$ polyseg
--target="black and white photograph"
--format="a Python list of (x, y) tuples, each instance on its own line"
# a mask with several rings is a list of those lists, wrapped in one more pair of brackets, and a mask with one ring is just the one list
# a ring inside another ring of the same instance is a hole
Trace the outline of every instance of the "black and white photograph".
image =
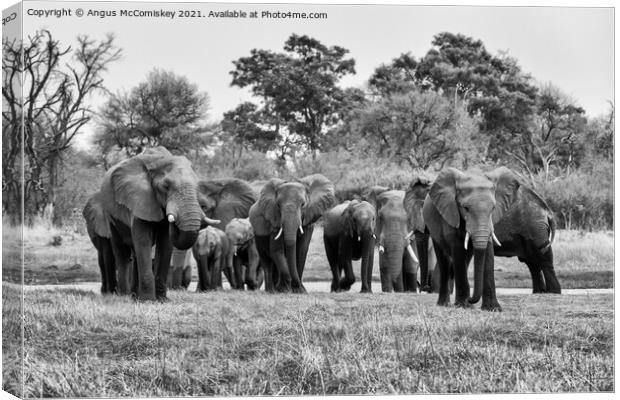
[(9, 398), (115, 398), (485, 394), (538, 394), (595, 393), (596, 398), (612, 398), (615, 392), (614, 275), (615, 7), (610, 1), (590, 5), (449, 3), (397, 4), (69, 1), (36, 1), (2, 5), (2, 389)]

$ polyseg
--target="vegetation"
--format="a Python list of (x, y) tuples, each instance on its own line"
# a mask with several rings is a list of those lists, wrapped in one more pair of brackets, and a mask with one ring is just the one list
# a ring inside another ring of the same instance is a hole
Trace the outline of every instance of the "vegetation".
[[(297, 296), (232, 291), (211, 293), (172, 292), (168, 303), (136, 303), (127, 297), (105, 296), (75, 289), (25, 291), (24, 361), (25, 397), (119, 397), (338, 394), (366, 394), (614, 391), (613, 344), (613, 295), (566, 296), (498, 296), (505, 312), (496, 315), (480, 311), (437, 307), (435, 295), (390, 294), (320, 293)], [(19, 288), (5, 283), (3, 287), (3, 328), (4, 389), (19, 395), (19, 353), (21, 338), (18, 320), (9, 321), (19, 315)]]

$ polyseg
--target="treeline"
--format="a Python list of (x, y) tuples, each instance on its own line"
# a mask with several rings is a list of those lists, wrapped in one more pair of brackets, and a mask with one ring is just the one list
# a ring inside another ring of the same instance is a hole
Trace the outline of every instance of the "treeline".
[[(290, 35), (281, 52), (257, 49), (233, 62), (231, 85), (250, 90), (256, 101), (245, 102), (224, 114), (219, 122), (209, 121), (209, 95), (180, 74), (156, 69), (147, 74), (145, 80), (126, 92), (110, 94), (96, 121), (93, 157), (72, 150), (69, 141), (58, 152), (61, 160), (81, 163), (94, 170), (91, 183), (115, 162), (158, 144), (191, 159), (199, 175), (213, 177), (233, 176), (249, 180), (323, 173), (334, 182), (343, 198), (375, 184), (404, 189), (416, 172), (432, 175), (445, 166), (491, 169), (503, 164), (511, 168), (542, 195), (556, 213), (559, 226), (574, 229), (610, 229), (613, 225), (613, 153), (614, 109), (612, 103), (606, 116), (588, 117), (577, 102), (551, 83), (537, 84), (532, 77), (522, 71), (517, 60), (503, 53), (491, 54), (478, 39), (446, 32), (435, 35), (428, 52), (420, 57), (405, 53), (376, 68), (363, 88), (341, 88), (340, 79), (355, 72), (355, 61), (342, 46), (328, 46), (308, 36)], [(81, 199), (69, 195), (78, 182), (57, 168), (55, 181), (40, 179), (35, 187), (49, 203), (49, 192), (53, 193), (55, 221), (60, 224), (67, 210), (82, 206)], [(106, 63), (115, 61), (116, 50), (110, 41), (104, 49)], [(32, 204), (26, 215), (39, 215), (44, 209)], [(93, 111), (81, 102), (84, 117), (90, 118)], [(34, 136), (45, 124), (31, 124)], [(12, 172), (3, 165), (3, 191), (5, 195), (4, 176)], [(3, 124), (10, 124), (10, 116), (3, 113)], [(98, 43), (84, 38), (94, 49)], [(60, 67), (53, 67), (57, 74), (62, 74)], [(65, 90), (77, 90), (79, 84)]]

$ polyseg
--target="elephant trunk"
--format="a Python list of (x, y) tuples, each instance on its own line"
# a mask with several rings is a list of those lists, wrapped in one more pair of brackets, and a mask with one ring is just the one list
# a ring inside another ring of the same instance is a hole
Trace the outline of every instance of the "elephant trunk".
[(490, 239), (490, 231), (484, 231), (482, 233), (479, 231), (473, 236), (474, 258), (474, 295), (468, 300), (472, 304), (477, 303), (482, 296), (484, 275), (486, 266), (485, 264), (487, 247)]
[(176, 192), (169, 196), (166, 208), (166, 212), (170, 227), (170, 235), (172, 243), (177, 249), (184, 250), (189, 249), (195, 242), (198, 235), (204, 215), (197, 200), (196, 188), (192, 185), (181, 185)]
[[(404, 241), (404, 235), (400, 233), (388, 235), (386, 238), (385, 249), (389, 272), (389, 278), (394, 284), (397, 278), (402, 275), (403, 265), (403, 257), (406, 245)], [(395, 284), (395, 288), (399, 288), (402, 285)]]
[(170, 223), (169, 226), (170, 239), (174, 247), (179, 250), (186, 250), (191, 248), (195, 243), (198, 236), (199, 232), (198, 230), (194, 231), (187, 231), (179, 230), (174, 223)]
[(292, 281), (294, 287), (300, 284), (297, 269), (297, 251), (296, 247), (297, 241), (297, 236), (301, 223), (301, 214), (300, 210), (291, 208), (287, 209), (285, 208), (282, 212), (282, 226), (285, 249), (285, 253), (288, 266)]

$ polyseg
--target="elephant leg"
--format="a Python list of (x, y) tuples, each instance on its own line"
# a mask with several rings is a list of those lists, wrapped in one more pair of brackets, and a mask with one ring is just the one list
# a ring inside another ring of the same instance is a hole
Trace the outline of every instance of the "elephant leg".
[(437, 259), (437, 263), (435, 268), (439, 268), (439, 295), (437, 304), (441, 306), (449, 306), (450, 299), (449, 284), (449, 272), (452, 267), (448, 257), (446, 255), (443, 250), (439, 248), (438, 244), (433, 240), (433, 244)]
[(481, 307), (482, 310), (502, 312), (502, 309), (496, 297), (496, 292), (494, 274), (494, 252), (493, 243), (489, 241), (487, 248), (485, 259), (484, 277), (483, 286), (482, 304)]
[(254, 289), (256, 290), (260, 289), (263, 284), (263, 283), (265, 280), (265, 272), (263, 268), (259, 265), (257, 268), (256, 280), (256, 284)]
[[(472, 251), (467, 252), (464, 248), (457, 246), (454, 252), (453, 258), (454, 262), (453, 272), (454, 276), (455, 298), (455, 306), (467, 308), (473, 307), (468, 301), (470, 297), (470, 289), (467, 272), (469, 264), (473, 255)], [(448, 287), (451, 285), (448, 279)]]
[(209, 288), (210, 284), (210, 272), (208, 266), (208, 257), (205, 255), (200, 255), (198, 259), (196, 260), (198, 276), (198, 281), (196, 291), (201, 292), (205, 291)]
[(247, 267), (246, 280), (245, 282), (249, 290), (257, 290), (262, 285), (263, 277), (263, 271), (260, 265), (259, 255), (255, 244), (253, 240), (248, 243), (247, 252)]
[(259, 259), (259, 269), (263, 270), (265, 282), (265, 291), (269, 292), (273, 292), (275, 289), (273, 273), (273, 268), (271, 259), (269, 253), (269, 236), (260, 236), (256, 235), (254, 239), (255, 244)]
[(390, 292), (394, 291), (393, 281), (390, 275), (388, 261), (384, 254), (379, 254), (379, 260), (380, 276), (382, 291), (385, 292)]
[(305, 288), (303, 285), (302, 279), (308, 252), (313, 233), (314, 227), (313, 225), (309, 225), (304, 228), (304, 233), (302, 236), (298, 231), (298, 237), (296, 249), (297, 257), (297, 270), (302, 292), (306, 292)]
[(546, 292), (546, 286), (542, 271), (539, 265), (537, 264), (521, 258), (519, 258), (520, 261), (525, 262), (530, 272), (532, 281), (533, 293), (542, 293)]
[(338, 283), (340, 290), (348, 291), (355, 281), (355, 277), (353, 272), (352, 263), (352, 242), (351, 238), (347, 237), (341, 237), (339, 241), (338, 258), (338, 265), (339, 271), (344, 271), (345, 276)]
[[(153, 241), (151, 227), (149, 223), (136, 218), (135, 217), (131, 227), (131, 232), (137, 266), (137, 281), (138, 283), (136, 296), (138, 300), (156, 300), (156, 290), (155, 277), (153, 273), (153, 264), (151, 256), (151, 250), (153, 245)], [(158, 245), (156, 248), (155, 261), (156, 268), (159, 269), (159, 262), (161, 262), (161, 257), (159, 253), (161, 250)]]
[(338, 236), (328, 236), (324, 235), (323, 240), (327, 258), (332, 274), (331, 292), (337, 292), (341, 289), (339, 287), (340, 273), (338, 261), (338, 243), (339, 239)]
[(551, 247), (542, 255), (541, 260), (541, 268), (544, 275), (545, 280), (546, 284), (546, 289), (547, 293), (561, 294), (561, 286), (558, 280), (554, 269), (553, 258), (553, 253)]
[(113, 274), (118, 274), (117, 283), (117, 292), (122, 295), (129, 294), (131, 291), (131, 277), (130, 279), (132, 264), (132, 248), (124, 244), (120, 235), (113, 226), (112, 228), (112, 232), (110, 241), (116, 270)]
[(172, 270), (172, 276), (170, 288), (174, 289), (178, 289), (182, 286), (183, 270), (186, 258), (187, 250), (180, 250), (173, 247), (171, 260)]
[(100, 269), (101, 279), (101, 286), (100, 291), (103, 295), (104, 294), (108, 293), (108, 277), (105, 264), (104, 261), (104, 255), (102, 249), (99, 247), (97, 247), (98, 259), (98, 265)]
[[(156, 231), (155, 244), (156, 248), (155, 259), (155, 266), (156, 270), (154, 271), (155, 279), (155, 295), (158, 300), (166, 300), (167, 298), (166, 294), (167, 288), (166, 284), (173, 248), (169, 234), (168, 223), (160, 223)], [(182, 267), (179, 269), (182, 276)], [(149, 254), (151, 248), (149, 246)]]
[(417, 293), (417, 262), (416, 264), (406, 250), (403, 255), (403, 280), (403, 290), (409, 292)]
[(243, 267), (241, 258), (238, 256), (233, 256), (232, 263), (233, 273), (235, 277), (235, 285), (234, 289), (240, 290), (244, 290), (244, 282), (245, 280), (243, 274)]
[(285, 254), (283, 240), (274, 240), (274, 236), (270, 236), (269, 240), (270, 248), (270, 254), (278, 274), (278, 281), (276, 290), (280, 292), (290, 292), (292, 289), (291, 281), (292, 281)]
[(187, 289), (191, 283), (192, 273), (191, 265), (186, 265), (183, 269), (183, 273), (181, 285), (184, 289)]

